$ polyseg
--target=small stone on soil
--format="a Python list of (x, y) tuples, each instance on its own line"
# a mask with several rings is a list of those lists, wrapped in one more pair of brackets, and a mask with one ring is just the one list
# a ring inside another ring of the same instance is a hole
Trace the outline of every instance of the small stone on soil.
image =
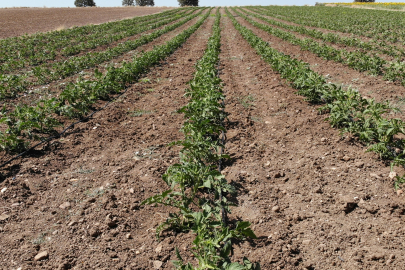
[(345, 155), (346, 156), (343, 156), (342, 160), (347, 161), (349, 161), (351, 158), (349, 156)]
[(9, 218), (10, 216), (6, 214), (2, 214), (1, 216), (0, 214), (0, 221), (3, 221)]
[(159, 261), (154, 261), (153, 263), (154, 269), (160, 269), (163, 264), (163, 262)]
[(364, 166), (364, 162), (359, 161), (361, 162), (356, 162), (355, 165), (355, 167), (360, 168), (362, 168)]
[(373, 260), (377, 260), (384, 259), (384, 257), (385, 257), (383, 253), (378, 253), (370, 255), (370, 259)]
[(160, 253), (163, 247), (162, 244), (160, 244), (156, 247), (155, 252)]
[(96, 237), (100, 235), (102, 233), (97, 229), (93, 229), (95, 228), (91, 229), (89, 232), (89, 235), (92, 237)]
[(304, 245), (309, 245), (311, 242), (311, 240), (303, 240), (302, 243)]
[(111, 228), (116, 226), (117, 225), (116, 221), (110, 219), (106, 219), (106, 224)]
[(274, 178), (280, 178), (285, 176), (285, 173), (283, 172), (277, 172), (274, 176)]
[(132, 239), (132, 235), (129, 233), (127, 234), (126, 235), (127, 240), (128, 239)]
[(70, 202), (66, 202), (62, 204), (59, 206), (59, 208), (64, 209), (69, 209), (71, 206)]
[(280, 207), (278, 206), (274, 206), (272, 209), (273, 212), (279, 212), (280, 211)]
[(48, 252), (46, 251), (44, 251), (39, 253), (35, 256), (34, 260), (37, 261), (43, 260), (48, 258), (49, 256)]
[(397, 173), (393, 171), (392, 170), (389, 174), (389, 178), (392, 179), (394, 179), (397, 175)]
[(77, 221), (73, 221), (68, 224), (69, 227), (77, 225), (79, 223)]
[(344, 196), (342, 197), (343, 205), (343, 211), (347, 213), (351, 211), (355, 208), (357, 207), (356, 199), (350, 196)]

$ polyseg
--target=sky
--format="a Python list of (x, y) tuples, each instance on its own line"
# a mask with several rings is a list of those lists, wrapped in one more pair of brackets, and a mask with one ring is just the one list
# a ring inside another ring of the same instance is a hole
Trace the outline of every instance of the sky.
[[(225, 6), (250, 5), (313, 5), (317, 2), (354, 2), (351, 0), (332, 0), (328, 1), (316, 0), (284, 0), (280, 1), (274, 0), (248, 0), (250, 1), (242, 0), (199, 0), (199, 6)], [(74, 0), (34, 0), (36, 1), (28, 0), (0, 0), (0, 7), (68, 7), (74, 7)], [(116, 6), (121, 6), (123, 0), (95, 0), (97, 6), (103, 7)], [(155, 0), (155, 6), (178, 6), (177, 0)], [(405, 0), (401, 1), (396, 0), (395, 2), (404, 2)]]

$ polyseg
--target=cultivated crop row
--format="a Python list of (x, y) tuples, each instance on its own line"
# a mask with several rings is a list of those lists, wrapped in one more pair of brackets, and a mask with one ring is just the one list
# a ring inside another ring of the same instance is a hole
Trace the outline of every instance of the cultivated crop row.
[[(20, 152), (27, 148), (31, 140), (42, 140), (51, 134), (56, 133), (55, 128), (61, 124), (58, 116), (76, 117), (80, 118), (87, 114), (98, 100), (103, 99), (108, 99), (111, 94), (117, 93), (124, 89), (127, 85), (137, 81), (140, 75), (148, 71), (150, 67), (157, 64), (163, 59), (172, 53), (183, 44), (188, 37), (197, 30), (209, 15), (208, 11), (197, 23), (182, 32), (163, 45), (157, 46), (151, 51), (143, 53), (140, 57), (134, 58), (132, 62), (124, 62), (120, 68), (109, 67), (104, 74), (96, 70), (92, 79), (86, 80), (80, 77), (77, 82), (68, 84), (58, 97), (40, 99), (35, 106), (21, 105), (17, 105), (13, 111), (7, 111), (4, 107), (1, 113), (0, 123), (7, 125), (7, 129), (0, 133), (0, 149), (10, 152)], [(165, 31), (167, 32), (175, 28), (198, 15), (196, 14), (174, 25), (168, 27)], [(152, 40), (158, 36), (152, 34), (144, 43)]]
[(177, 213), (171, 213), (168, 219), (157, 228), (158, 237), (162, 230), (171, 229), (184, 232), (191, 231), (196, 236), (191, 250), (198, 261), (198, 267), (194, 267), (192, 263), (185, 263), (180, 253), (176, 248), (178, 261), (174, 262), (177, 269), (188, 270), (197, 269), (201, 270), (210, 269), (243, 270), (247, 269), (258, 270), (261, 266), (252, 264), (246, 257), (241, 265), (237, 262), (232, 263), (229, 257), (232, 250), (232, 239), (243, 239), (247, 237), (256, 238), (253, 232), (249, 227), (251, 223), (242, 221), (232, 225), (228, 223), (227, 217), (230, 205), (226, 195), (235, 193), (235, 188), (228, 184), (221, 172), (221, 160), (227, 158), (223, 153), (225, 147), (223, 139), (224, 128), (223, 123), (226, 117), (223, 101), (225, 97), (221, 88), (221, 81), (218, 76), (217, 66), (219, 62), (220, 44), (220, 18), (219, 10), (217, 10), (213, 33), (208, 42), (208, 46), (203, 57), (198, 61), (193, 80), (189, 82), (190, 87), (186, 92), (186, 97), (190, 98), (189, 103), (178, 111), (184, 113), (186, 120), (181, 130), (184, 134), (184, 140), (173, 143), (182, 147), (180, 154), (180, 162), (169, 167), (163, 179), (168, 185), (169, 189), (144, 201), (143, 204), (160, 204), (177, 208)]
[[(325, 44), (321, 44), (316, 40), (309, 38), (303, 38), (303, 39), (296, 37), (293, 33), (276, 28), (269, 25), (262, 24), (255, 21), (234, 9), (233, 9), (236, 13), (253, 25), (273, 35), (289, 42), (294, 45), (300, 46), (302, 50), (307, 50), (325, 59), (342, 63), (355, 70), (363, 72), (368, 72), (374, 75), (383, 75), (383, 79), (389, 81), (399, 81), (405, 86), (405, 63), (400, 60), (389, 62), (376, 55), (371, 56), (366, 52), (357, 50), (352, 52), (342, 49), (337, 49), (331, 46)], [(257, 16), (262, 17), (259, 15), (252, 15)], [(264, 17), (263, 20), (267, 20)]]
[(130, 24), (126, 23), (119, 24), (108, 31), (104, 32), (98, 32), (89, 36), (60, 40), (65, 43), (78, 42), (77, 44), (73, 45), (66, 44), (63, 49), (58, 52), (57, 49), (60, 44), (55, 42), (45, 43), (47, 45), (31, 47), (31, 46), (19, 48), (19, 51), (8, 50), (2, 51), (3, 56), (2, 60), (3, 62), (0, 68), (0, 72), (5, 73), (12, 72), (25, 67), (35, 66), (48, 61), (58, 59), (59, 62), (66, 60), (66, 57), (76, 55), (82, 52), (115, 42), (123, 39), (160, 26), (163, 18), (180, 18), (189, 10), (185, 10), (175, 14), (152, 18), (136, 24), (134, 23)]
[(405, 40), (405, 20), (401, 12), (397, 12), (378, 10), (349, 9), (340, 7), (333, 8), (317, 6), (315, 7), (293, 7), (271, 6), (262, 8), (272, 13), (272, 16), (285, 20), (304, 25), (334, 30), (346, 33), (351, 33), (360, 36), (365, 36), (380, 41), (381, 43), (390, 42), (402, 44)]
[[(315, 29), (308, 28), (303, 26), (297, 26), (281, 22), (281, 21), (271, 19), (263, 17), (253, 13), (248, 13), (249, 15), (254, 16), (271, 24), (282, 28), (297, 32), (301, 34), (307, 35), (324, 41), (336, 44), (340, 44), (361, 49), (370, 51), (370, 50), (381, 53), (386, 54), (393, 57), (401, 57), (405, 56), (405, 50), (389, 44), (383, 43), (377, 43), (369, 41), (363, 41), (362, 39), (355, 37), (347, 37), (343, 36), (333, 33), (325, 33), (319, 30)], [(271, 16), (271, 13), (266, 10), (261, 9), (256, 7), (245, 7), (248, 9), (263, 15)], [(240, 10), (247, 12), (244, 8)]]
[[(234, 26), (264, 60), (270, 64), (272, 68), (280, 73), (281, 77), (290, 82), (291, 86), (298, 90), (298, 94), (305, 96), (309, 102), (317, 104), (325, 104), (318, 109), (322, 113), (329, 113), (328, 121), (334, 127), (340, 128), (343, 133), (351, 133), (367, 146), (367, 151), (372, 151), (378, 153), (382, 159), (392, 160), (392, 166), (405, 164), (405, 156), (404, 152), (405, 140), (397, 137), (405, 132), (405, 123), (399, 119), (387, 119), (383, 115), (395, 109), (390, 107), (388, 103), (379, 103), (372, 99), (365, 99), (354, 89), (345, 89), (341, 86), (336, 85), (332, 83), (327, 83), (326, 79), (322, 76), (310, 69), (309, 64), (286, 55), (270, 47), (268, 43), (258, 37), (250, 30), (243, 26), (235, 19), (231, 13), (227, 10), (228, 16), (232, 19)], [(403, 182), (404, 178), (398, 177), (397, 182)]]
[[(0, 100), (2, 99), (14, 97), (29, 86), (39, 85), (62, 79), (78, 73), (85, 69), (89, 69), (119, 56), (151, 41), (166, 33), (167, 33), (183, 25), (187, 22), (200, 15), (205, 9), (201, 9), (198, 13), (194, 14), (194, 13), (175, 23), (158, 30), (134, 40), (129, 40), (114, 47), (109, 48), (103, 51), (95, 52), (90, 52), (80, 56), (70, 58), (64, 61), (57, 62), (50, 64), (45, 64), (32, 68), (32, 74), (28, 77), (21, 75), (0, 75)], [(141, 32), (151, 29), (159, 27), (170, 23), (179, 19), (179, 17), (175, 16), (173, 17), (150, 26), (141, 27), (137, 30)], [(32, 82), (28, 82), (26, 78), (31, 78)]]
[(30, 36), (17, 37), (0, 40), (0, 45), (2, 49), (0, 53), (0, 63), (5, 63), (12, 60), (18, 59), (27, 61), (28, 64), (32, 65), (40, 63), (43, 61), (55, 59), (58, 52), (63, 55), (70, 55), (70, 47), (75, 46), (81, 43), (90, 41), (98, 38), (104, 36), (125, 31), (125, 29), (144, 22), (151, 21), (173, 15), (188, 9), (180, 9), (167, 11), (157, 14), (144, 16), (140, 17), (97, 25), (90, 25), (46, 33), (42, 33)]

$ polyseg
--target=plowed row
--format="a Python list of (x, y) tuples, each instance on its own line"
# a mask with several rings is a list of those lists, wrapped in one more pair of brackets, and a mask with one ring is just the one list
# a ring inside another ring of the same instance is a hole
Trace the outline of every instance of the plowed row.
[(12, 8), (0, 9), (0, 38), (12, 37), (27, 34), (33, 34), (38, 32), (42, 32), (58, 30), (90, 24), (98, 24), (116, 20), (156, 13), (169, 9), (162, 7), (120, 7), (118, 8), (87, 8), (83, 9), (75, 8)]

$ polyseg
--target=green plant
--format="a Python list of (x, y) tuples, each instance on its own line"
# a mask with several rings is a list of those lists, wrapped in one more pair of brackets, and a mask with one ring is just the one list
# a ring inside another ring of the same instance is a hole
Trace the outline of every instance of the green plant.
[(154, 111), (142, 110), (133, 110), (135, 111), (131, 111), (127, 112), (131, 115), (130, 116), (138, 117), (146, 114), (152, 114), (153, 112)]
[(249, 107), (254, 106), (253, 103), (255, 101), (255, 97), (252, 95), (248, 95), (244, 97), (241, 97), (237, 98), (239, 102), (244, 108), (251, 108)]
[(242, 240), (246, 237), (256, 238), (248, 222), (238, 222), (234, 229), (228, 228), (226, 216), (230, 211), (230, 203), (225, 194), (235, 194), (235, 188), (227, 183), (224, 176), (217, 170), (218, 162), (229, 157), (221, 152), (225, 146), (219, 138), (224, 130), (222, 123), (226, 118), (222, 101), (224, 96), (221, 90), (221, 81), (218, 76), (217, 65), (219, 61), (220, 43), (220, 15), (218, 9), (213, 29), (213, 34), (210, 38), (204, 55), (197, 63), (194, 78), (190, 82), (185, 96), (189, 98), (189, 103), (177, 111), (183, 113), (186, 119), (181, 130), (185, 136), (184, 140), (175, 142), (171, 145), (181, 145), (180, 162), (169, 167), (163, 178), (169, 189), (160, 194), (148, 198), (141, 204), (160, 204), (178, 208), (178, 213), (170, 213), (169, 218), (156, 229), (157, 238), (163, 230), (192, 231), (196, 236), (191, 250), (198, 261), (198, 267), (194, 268), (190, 263), (185, 263), (176, 248), (177, 261), (173, 262), (177, 269), (260, 269), (259, 265), (251, 264), (246, 258), (242, 265), (236, 262), (232, 264), (229, 257), (232, 249), (232, 238)]
[[(279, 72), (282, 78), (286, 79), (294, 88), (298, 89), (298, 94), (306, 97), (309, 102), (325, 104), (318, 110), (322, 113), (330, 113), (327, 119), (333, 127), (340, 128), (342, 133), (350, 133), (355, 136), (368, 147), (366, 151), (372, 151), (378, 153), (381, 158), (394, 160), (392, 165), (399, 164), (404, 158), (404, 154), (405, 140), (398, 138), (398, 135), (403, 135), (405, 131), (405, 123), (399, 119), (387, 119), (383, 117), (386, 113), (399, 111), (391, 106), (387, 102), (379, 103), (372, 99), (365, 99), (356, 90), (349, 88), (345, 90), (343, 87), (332, 83), (328, 83), (324, 77), (311, 70), (308, 64), (293, 58), (278, 51), (270, 47), (268, 43), (256, 36), (252, 31), (241, 25), (232, 17), (230, 17), (235, 27), (263, 59)], [(227, 9), (226, 9), (227, 15), (232, 16)]]
[(75, 2), (74, 3), (76, 7), (87, 7), (96, 6), (95, 2), (92, 0), (75, 0)]
[[(118, 68), (113, 67), (109, 67), (104, 75), (96, 69), (94, 73), (94, 79), (90, 80), (79, 78), (76, 83), (71, 83), (67, 85), (58, 98), (44, 99), (38, 102), (37, 106), (30, 107), (26, 105), (17, 106), (13, 112), (8, 112), (4, 109), (1, 116), (0, 123), (5, 123), (8, 127), (5, 132), (0, 133), (0, 149), (8, 151), (20, 152), (26, 148), (30, 143), (24, 139), (35, 140), (39, 140), (43, 138), (40, 133), (48, 133), (55, 132), (53, 128), (60, 123), (53, 116), (54, 113), (71, 117), (83, 117), (92, 109), (92, 105), (100, 99), (108, 99), (111, 94), (117, 93), (126, 87), (127, 84), (132, 83), (138, 80), (141, 74), (147, 72), (150, 67), (157, 64), (164, 58), (172, 53), (187, 40), (188, 37), (198, 29), (209, 15), (207, 12), (199, 21), (176, 36), (164, 44), (156, 47), (151, 51), (144, 53), (139, 57), (130, 62), (123, 63), (122, 67)], [(178, 22), (143, 37), (134, 42), (146, 43), (167, 32), (176, 28), (202, 13), (203, 9), (197, 13), (193, 14)]]

